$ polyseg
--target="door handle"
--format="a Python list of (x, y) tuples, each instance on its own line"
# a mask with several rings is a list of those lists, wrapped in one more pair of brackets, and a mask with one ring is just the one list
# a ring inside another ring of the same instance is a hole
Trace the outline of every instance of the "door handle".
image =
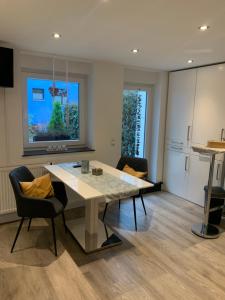
[(187, 141), (190, 141), (190, 134), (191, 126), (189, 125), (187, 129)]
[(179, 145), (183, 145), (183, 142), (179, 142), (174, 140), (171, 140), (171, 144)]
[(186, 156), (185, 159), (185, 171), (188, 171), (188, 158), (190, 157)]
[(224, 139), (223, 137), (224, 133), (224, 128), (222, 128), (221, 131), (221, 141), (225, 140)]
[(216, 176), (216, 180), (219, 180), (219, 176), (220, 164), (217, 164), (217, 169)]
[(181, 150), (183, 150), (183, 147), (173, 146), (169, 147), (173, 150), (183, 151)]

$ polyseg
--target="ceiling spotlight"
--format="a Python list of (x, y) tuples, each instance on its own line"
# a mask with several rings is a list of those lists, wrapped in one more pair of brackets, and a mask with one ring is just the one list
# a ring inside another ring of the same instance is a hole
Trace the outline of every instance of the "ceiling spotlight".
[(189, 59), (187, 62), (188, 64), (192, 64), (193, 63), (193, 59)]
[(132, 49), (131, 52), (135, 54), (137, 54), (139, 51), (139, 49), (135, 48), (137, 49)]
[(56, 39), (60, 39), (61, 38), (61, 34), (57, 33), (53, 33), (52, 36)]
[(203, 26), (199, 26), (199, 30), (201, 31), (205, 31), (209, 29), (209, 26), (207, 25), (201, 25)]

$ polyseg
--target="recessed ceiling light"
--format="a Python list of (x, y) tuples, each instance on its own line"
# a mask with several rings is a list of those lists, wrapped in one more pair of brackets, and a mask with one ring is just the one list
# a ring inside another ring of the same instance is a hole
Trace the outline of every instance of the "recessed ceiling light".
[(52, 36), (56, 39), (60, 39), (61, 38), (61, 34), (57, 33), (53, 33)]
[(135, 48), (136, 49), (132, 49), (131, 52), (135, 54), (137, 54), (139, 51), (139, 49)]
[(192, 64), (193, 63), (193, 59), (189, 59), (187, 62), (188, 64)]
[(203, 25), (199, 26), (199, 28), (200, 31), (205, 31), (209, 29), (209, 26), (207, 25)]

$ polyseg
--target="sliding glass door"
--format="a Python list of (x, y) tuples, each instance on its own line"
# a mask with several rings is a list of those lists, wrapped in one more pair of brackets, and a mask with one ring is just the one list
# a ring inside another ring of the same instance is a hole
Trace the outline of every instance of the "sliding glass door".
[(141, 157), (145, 157), (145, 149), (146, 127), (146, 121), (148, 102), (148, 90), (146, 89), (125, 88), (123, 92), (123, 104), (122, 127), (122, 147), (121, 152), (122, 156)]

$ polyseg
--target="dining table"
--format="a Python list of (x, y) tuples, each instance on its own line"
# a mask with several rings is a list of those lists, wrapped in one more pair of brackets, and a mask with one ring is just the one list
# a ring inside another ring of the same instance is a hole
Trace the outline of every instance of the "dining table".
[[(136, 177), (115, 168), (111, 166), (96, 160), (89, 161), (90, 168), (88, 173), (82, 173), (81, 168), (77, 162), (69, 162), (50, 165), (46, 165), (43, 167), (55, 177), (62, 182), (77, 195), (82, 198), (84, 202), (85, 212), (84, 217), (75, 217), (66, 221), (66, 227), (85, 252), (88, 253), (99, 250), (118, 245), (122, 243), (121, 239), (112, 227), (108, 225), (99, 218), (99, 205), (102, 203), (106, 203), (131, 197), (140, 193), (139, 191), (153, 186), (153, 184), (145, 180)], [(92, 169), (102, 169), (102, 175), (92, 175)]]

